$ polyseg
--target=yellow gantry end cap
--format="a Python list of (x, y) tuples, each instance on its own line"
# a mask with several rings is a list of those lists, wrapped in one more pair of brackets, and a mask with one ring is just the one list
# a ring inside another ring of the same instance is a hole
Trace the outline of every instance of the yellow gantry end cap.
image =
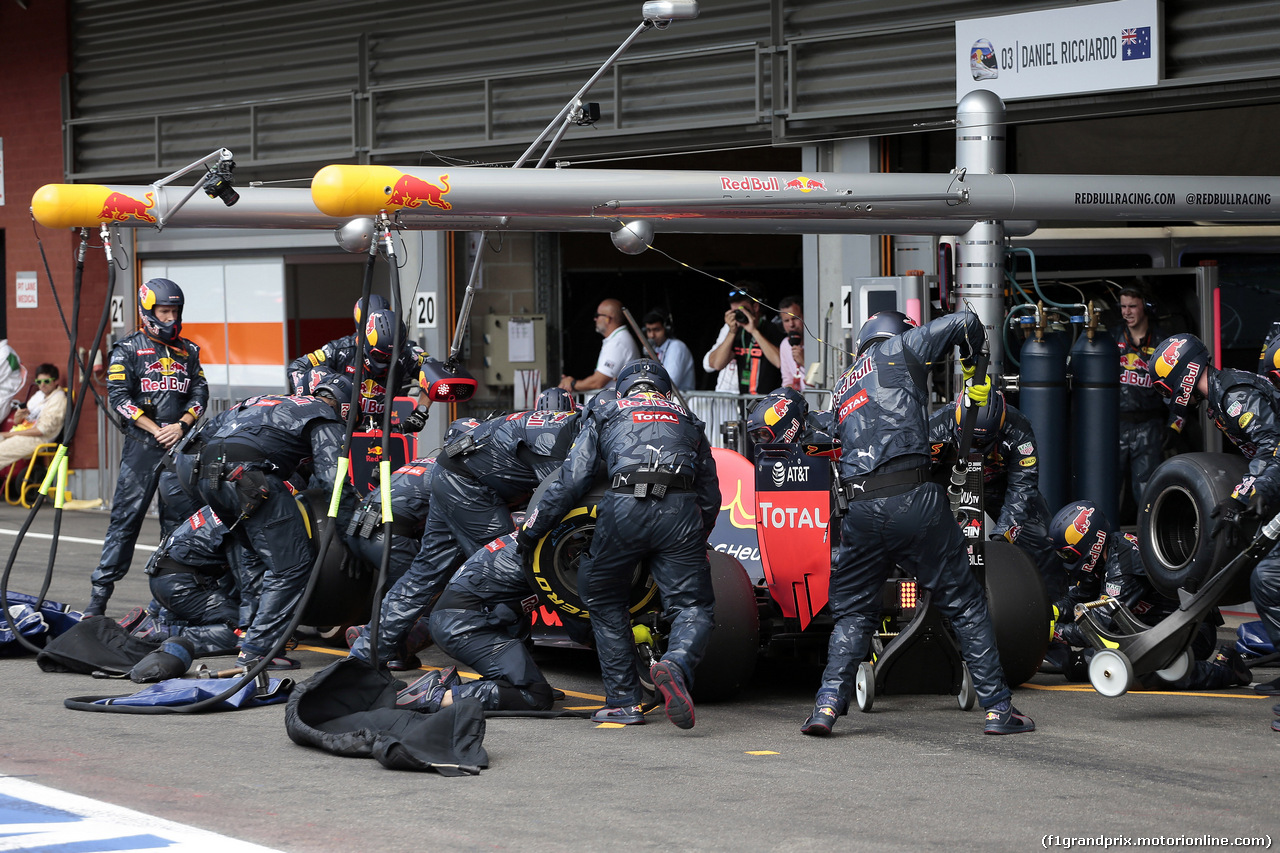
[(317, 172), (313, 179), (311, 190), (314, 203), (319, 210), (328, 215), (337, 217), (372, 216), (388, 207), (389, 188), (393, 187), (404, 173), (393, 167), (373, 165), (329, 165)]
[(101, 222), (115, 217), (111, 215), (102, 216), (111, 192), (106, 186), (87, 184), (49, 184), (39, 188), (33, 196), (31, 208), (36, 219), (43, 226), (56, 229), (82, 227), (95, 227)]

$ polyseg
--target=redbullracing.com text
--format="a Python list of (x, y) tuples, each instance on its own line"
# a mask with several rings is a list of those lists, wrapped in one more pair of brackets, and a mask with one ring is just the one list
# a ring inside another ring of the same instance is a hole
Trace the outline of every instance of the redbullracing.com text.
[(1191, 836), (1183, 835), (1161, 835), (1149, 837), (1119, 836), (1104, 835), (1081, 837), (1046, 834), (1041, 840), (1044, 849), (1106, 849), (1128, 847), (1173, 847), (1184, 848), (1247, 847), (1271, 849), (1271, 835), (1255, 837), (1217, 837), (1210, 835)]

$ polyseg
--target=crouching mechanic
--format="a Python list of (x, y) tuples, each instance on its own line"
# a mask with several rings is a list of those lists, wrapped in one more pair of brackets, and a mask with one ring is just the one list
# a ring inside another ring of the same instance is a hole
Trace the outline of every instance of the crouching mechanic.
[[(286, 482), (305, 460), (311, 459), (310, 488), (333, 490), (346, 429), (340, 415), (350, 400), (353, 383), (343, 375), (331, 374), (316, 385), (312, 397), (268, 395), (248, 398), (218, 417), (202, 432), (198, 493), (244, 545), (251, 549), (264, 564), (261, 595), (256, 612), (241, 642), (240, 665), (254, 666), (280, 643), (302, 595), (313, 558), (305, 521)], [(355, 503), (350, 484), (343, 482), (337, 522), (345, 530)], [(297, 669), (297, 661), (282, 657), (271, 660), (269, 669)]]
[(753, 444), (774, 443), (800, 443), (829, 444), (833, 442), (830, 412), (811, 412), (802, 393), (792, 388), (780, 388), (771, 392), (756, 403), (747, 417), (746, 431)]
[[(1049, 510), (1039, 490), (1037, 444), (1031, 424), (1021, 412), (1008, 404), (1000, 391), (993, 389), (987, 405), (978, 408), (972, 433), (972, 449), (982, 454), (984, 466), (984, 501), (987, 512), (997, 518), (989, 537), (994, 540), (1002, 539), (1016, 545), (1029, 554), (1038, 566), (1050, 599), (1055, 600), (1065, 593), (1065, 578), (1060, 561), (1056, 560), (1047, 531)], [(938, 410), (929, 419), (930, 453), (935, 464), (953, 462), (960, 438), (963, 408), (957, 401)]]
[(224, 581), (229, 571), (227, 540), (232, 534), (215, 512), (207, 506), (197, 511), (167, 537), (153, 554), (146, 567), (152, 596), (163, 608), (162, 621), (156, 622), (155, 631), (171, 636), (184, 636), (192, 641), (196, 657), (233, 653), (240, 641), (237, 634), (240, 606), (238, 598), (231, 597)]
[[(1209, 416), (1249, 461), (1249, 474), (1214, 508), (1213, 538), (1223, 537), (1230, 548), (1240, 547), (1240, 516), (1252, 507), (1265, 519), (1280, 509), (1280, 460), (1275, 456), (1280, 445), (1280, 398), (1268, 379), (1254, 373), (1233, 369), (1216, 369), (1209, 364), (1209, 353), (1201, 340), (1193, 335), (1179, 333), (1159, 343), (1149, 363), (1153, 386), (1165, 396), (1175, 423), (1181, 425), (1197, 400), (1205, 399)], [(1261, 559), (1252, 574), (1250, 584), (1253, 601), (1271, 642), (1280, 649), (1280, 544)], [(1254, 686), (1255, 691), (1264, 695), (1280, 695), (1280, 678)]]
[[(986, 716), (985, 733), (999, 735), (1034, 731), (1034, 723), (1011, 705), (1011, 691), (1004, 679), (984, 592), (969, 565), (966, 545), (942, 486), (929, 481), (928, 400), (925, 377), (930, 366), (946, 360), (953, 347), (959, 347), (967, 381), (975, 375), (972, 366), (984, 342), (983, 322), (972, 312), (951, 313), (920, 328), (898, 311), (876, 313), (863, 324), (858, 337), (858, 357), (834, 387), (832, 405), (842, 449), (841, 481), (849, 501), (831, 571), (829, 600), (835, 623), (829, 642), (828, 659), (812, 712), (800, 729), (804, 734), (828, 736), (837, 717), (846, 714), (856, 669), (868, 656), (871, 636), (880, 620), (882, 585), (897, 564), (914, 575), (933, 595), (933, 602), (950, 621)], [(990, 381), (966, 391), (975, 404), (986, 404), (990, 390)]]
[[(402, 644), (419, 617), (429, 615), (429, 607), (464, 559), (495, 538), (514, 531), (511, 511), (526, 504), (541, 481), (558, 470), (578, 429), (580, 418), (574, 411), (531, 410), (480, 422), (463, 418), (451, 424), (444, 447), (428, 477), (429, 505), (420, 549), (399, 581), (387, 592), (380, 609), (377, 655), (378, 662), (401, 660)], [(367, 625), (350, 634), (352, 655), (368, 661), (371, 657)]]
[(458, 682), (448, 669), (427, 674), (397, 694), (396, 707), (433, 712), (462, 698), (475, 698), (489, 711), (548, 711), (553, 705), (553, 690), (529, 653), (524, 642), (530, 628), (529, 614), (539, 601), (530, 588), (516, 546), (516, 535), (508, 534), (492, 541), (471, 555), (448, 583), (430, 614), (430, 632), (439, 649), (464, 666), (472, 667), (483, 676), (479, 681)]
[[(1149, 584), (1136, 536), (1116, 532), (1103, 512), (1090, 501), (1080, 500), (1063, 507), (1049, 523), (1049, 535), (1057, 556), (1066, 566), (1070, 584), (1065, 595), (1054, 601), (1054, 640), (1076, 649), (1064, 669), (1069, 680), (1087, 681), (1087, 663), (1093, 654), (1093, 646), (1081, 624), (1074, 620), (1074, 605), (1097, 600), (1102, 589), (1142, 623), (1151, 627), (1178, 610), (1178, 603), (1161, 595)], [(1139, 679), (1145, 688), (1173, 687), (1181, 689), (1217, 689), (1249, 684), (1253, 676), (1235, 649), (1229, 645), (1215, 651), (1217, 628), (1224, 622), (1215, 608), (1199, 623), (1191, 648), (1196, 663), (1183, 678), (1169, 682), (1152, 673)], [(1106, 620), (1105, 611), (1097, 610), (1100, 621)]]
[(607, 475), (611, 486), (599, 501), (595, 531), (588, 553), (579, 567), (580, 589), (588, 606), (606, 693), (606, 706), (592, 716), (597, 722), (644, 723), (634, 638), (628, 603), (632, 572), (638, 560), (647, 559), (671, 625), (668, 650), (649, 672), (663, 699), (668, 718), (681, 729), (695, 724), (695, 712), (689, 689), (695, 668), (704, 655), (713, 627), (713, 592), (706, 546), (721, 504), (715, 465), (701, 421), (668, 398), (672, 385), (664, 368), (656, 361), (642, 358), (623, 367), (616, 381), (617, 396), (592, 408), (562, 468), (518, 534), (520, 553), (529, 554), (593, 486), (599, 473)]

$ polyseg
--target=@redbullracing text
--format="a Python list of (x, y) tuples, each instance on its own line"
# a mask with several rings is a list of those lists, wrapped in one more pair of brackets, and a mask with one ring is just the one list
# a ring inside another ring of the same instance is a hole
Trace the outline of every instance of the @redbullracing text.
[(1107, 849), (1125, 847), (1191, 847), (1196, 848), (1219, 847), (1251, 847), (1270, 849), (1272, 840), (1270, 835), (1254, 837), (1220, 837), (1209, 835), (1161, 835), (1148, 837), (1136, 836), (1116, 836), (1104, 835), (1079, 837), (1045, 834), (1041, 840), (1044, 849), (1059, 848), (1065, 849), (1084, 848)]

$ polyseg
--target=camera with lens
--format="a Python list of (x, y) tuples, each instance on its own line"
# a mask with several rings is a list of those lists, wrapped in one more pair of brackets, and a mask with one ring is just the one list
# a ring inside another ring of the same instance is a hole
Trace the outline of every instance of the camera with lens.
[(735, 309), (734, 314), (735, 320), (741, 325), (745, 326), (748, 322), (748, 318), (744, 311), (740, 309)]
[(203, 191), (211, 198), (219, 199), (228, 207), (238, 203), (240, 196), (234, 189), (233, 174), (235, 163), (231, 160), (225, 160), (209, 170), (203, 182)]

